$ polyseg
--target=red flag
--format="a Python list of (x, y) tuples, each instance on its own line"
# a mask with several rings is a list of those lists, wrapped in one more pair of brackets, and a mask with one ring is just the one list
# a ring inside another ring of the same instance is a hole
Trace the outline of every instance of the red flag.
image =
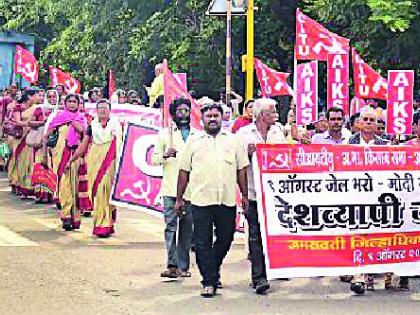
[(359, 98), (371, 98), (378, 99), (387, 100), (387, 90), (388, 84), (387, 80), (374, 70), (367, 64), (364, 61), (356, 51), (353, 47), (352, 52), (354, 74), (355, 96)]
[(318, 120), (318, 61), (312, 61), (297, 65), (297, 79), (296, 102), (296, 123), (300, 126), (304, 126), (309, 124)]
[(258, 80), (260, 84), (262, 95), (265, 97), (269, 97), (281, 95), (293, 95), (293, 91), (291, 87), (287, 84), (287, 78), (291, 75), (288, 73), (284, 73), (276, 71), (272, 69), (265, 64), (260, 60), (254, 57), (255, 68)]
[(329, 53), (340, 54), (346, 54), (350, 51), (349, 39), (342, 37), (330, 31), (320, 24), (314, 21), (297, 9), (296, 14), (296, 35), (295, 56), (296, 60), (317, 60), (326, 61)]
[(414, 79), (414, 70), (390, 70), (388, 73), (388, 90), (387, 113), (387, 134), (412, 135), (413, 110)]
[(349, 113), (349, 54), (328, 54), (327, 67), (327, 108), (337, 107), (342, 108), (346, 115), (350, 114)]
[(36, 84), (38, 80), (39, 72), (39, 66), (35, 57), (31, 52), (16, 44), (16, 49), (14, 61), (15, 61), (15, 69), (14, 67), (15, 74), (20, 74), (27, 81), (31, 84)]
[(164, 117), (163, 121), (164, 127), (168, 127), (170, 120), (169, 106), (172, 101), (177, 98), (182, 97), (189, 99), (191, 103), (191, 124), (194, 128), (199, 129), (203, 129), (200, 123), (201, 115), (200, 109), (199, 107), (183, 85), (175, 76), (168, 67), (166, 59), (163, 64), (164, 64), (164, 102), (163, 113)]
[(60, 69), (50, 66), (49, 69), (51, 84), (54, 86), (60, 84), (64, 85), (67, 91), (67, 92), (76, 93), (80, 93), (81, 89), (81, 84), (78, 80), (74, 79), (71, 75), (65, 72)]
[(115, 90), (115, 72), (113, 70), (109, 70), (109, 74), (108, 81), (109, 79), (108, 86), (108, 92), (109, 98), (110, 100), (113, 95)]

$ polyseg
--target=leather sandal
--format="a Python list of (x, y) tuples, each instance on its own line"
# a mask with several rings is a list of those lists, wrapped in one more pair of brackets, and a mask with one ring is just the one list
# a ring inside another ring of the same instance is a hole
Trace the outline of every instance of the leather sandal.
[(162, 272), (160, 276), (162, 277), (171, 278), (173, 279), (178, 277), (179, 276), (178, 271), (176, 268), (168, 268), (168, 269)]
[(191, 277), (191, 272), (187, 271), (179, 270), (178, 272), (180, 277), (186, 278)]

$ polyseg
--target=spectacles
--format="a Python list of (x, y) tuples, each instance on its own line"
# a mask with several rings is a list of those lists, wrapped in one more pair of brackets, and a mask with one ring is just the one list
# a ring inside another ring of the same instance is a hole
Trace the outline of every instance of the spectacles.
[(177, 111), (182, 112), (190, 112), (190, 109), (188, 108), (178, 108)]
[(341, 121), (344, 119), (341, 117), (332, 117), (334, 118), (330, 118), (329, 121)]
[(363, 121), (368, 122), (368, 121), (371, 122), (375, 122), (375, 118), (369, 117), (363, 117)]

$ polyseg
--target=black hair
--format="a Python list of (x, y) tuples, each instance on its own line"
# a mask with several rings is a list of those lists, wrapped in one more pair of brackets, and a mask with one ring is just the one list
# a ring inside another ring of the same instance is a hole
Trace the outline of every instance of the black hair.
[(418, 125), (420, 118), (420, 112), (416, 112), (413, 117), (413, 124)]
[(97, 90), (93, 89), (91, 89), (88, 93), (88, 98), (90, 99), (93, 94), (93, 93), (97, 93)]
[(29, 96), (26, 94), (22, 94), (21, 96), (17, 101), (17, 103), (22, 104), (28, 101), (29, 100)]
[(350, 123), (351, 127), (353, 127), (355, 123), (356, 119), (360, 118), (360, 114), (359, 112), (354, 114), (350, 117)]
[(98, 108), (99, 104), (105, 103), (108, 104), (110, 110), (111, 108), (111, 103), (106, 99), (101, 99), (99, 100), (98, 100), (96, 104), (96, 108)]
[(33, 95), (37, 94), (38, 90), (33, 88), (30, 88), (26, 89), (23, 93), (23, 95), (25, 95), (29, 98), (31, 96), (35, 96)]
[(209, 110), (213, 109), (217, 109), (221, 114), (222, 116), (224, 112), (221, 104), (219, 103), (208, 103), (210, 104), (205, 104), (201, 109), (201, 114), (203, 114)]
[(65, 105), (70, 98), (75, 98), (80, 106), (81, 101), (80, 103), (80, 99), (78, 95), (73, 93), (71, 93), (67, 95), (66, 96), (64, 100), (64, 103)]
[(176, 116), (177, 107), (183, 104), (187, 105), (189, 108), (190, 110), (191, 108), (191, 104), (190, 100), (182, 97), (180, 98), (175, 99), (170, 103), (169, 107), (169, 111), (171, 116), (174, 117)]
[(338, 107), (332, 107), (327, 110), (326, 115), (327, 120), (331, 119), (330, 118), (330, 113), (333, 112), (337, 113), (341, 113), (343, 118), (344, 118), (344, 114), (345, 116), (343, 109)]

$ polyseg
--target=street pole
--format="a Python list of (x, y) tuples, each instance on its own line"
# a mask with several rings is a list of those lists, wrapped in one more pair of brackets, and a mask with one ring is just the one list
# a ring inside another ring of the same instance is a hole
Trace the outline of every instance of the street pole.
[(244, 99), (249, 100), (253, 99), (254, 79), (254, 0), (248, 0), (247, 13), (247, 44), (246, 67), (246, 94)]
[(231, 8), (232, 3), (231, 0), (226, 0), (227, 16), (227, 25), (226, 46), (226, 105), (229, 105), (230, 101), (231, 87), (231, 78), (232, 74), (231, 65), (231, 55), (232, 37), (231, 39), (232, 33), (232, 29), (231, 31), (232, 23), (232, 6)]

